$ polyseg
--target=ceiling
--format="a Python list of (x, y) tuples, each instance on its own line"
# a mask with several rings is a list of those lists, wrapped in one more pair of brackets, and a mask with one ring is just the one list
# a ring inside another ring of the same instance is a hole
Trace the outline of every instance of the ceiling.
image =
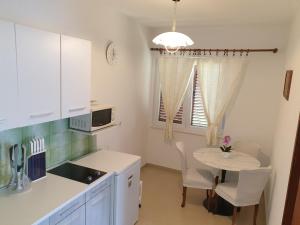
[[(178, 14), (177, 18), (179, 25), (232, 25), (255, 24), (281, 24), (289, 22), (297, 5), (299, 0), (182, 0), (178, 5)], [(118, 9), (125, 14), (136, 19), (140, 23), (147, 26), (156, 27), (170, 25), (173, 11), (173, 2), (170, 0), (102, 0), (104, 4), (110, 5)]]

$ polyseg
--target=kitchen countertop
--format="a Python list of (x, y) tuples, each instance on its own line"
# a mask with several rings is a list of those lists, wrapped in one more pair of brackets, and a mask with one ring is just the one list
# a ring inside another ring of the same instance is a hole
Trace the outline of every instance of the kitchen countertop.
[(0, 195), (0, 225), (28, 225), (37, 224), (50, 216), (59, 210), (64, 206), (81, 195), (85, 193), (103, 180), (114, 173), (108, 173), (91, 184), (89, 185), (51, 174), (49, 172), (46, 177), (36, 182), (31, 183), (31, 189), (25, 192), (16, 194), (4, 195), (5, 194)]
[(125, 153), (106, 150), (101, 150), (84, 157), (78, 160), (73, 162), (74, 163), (83, 166), (89, 167), (98, 170), (109, 172), (114, 172), (118, 175), (119, 174), (130, 165), (137, 162), (141, 160), (141, 157), (139, 156), (134, 155)]
[(107, 172), (107, 174), (89, 185), (68, 179), (48, 173), (46, 177), (38, 181), (31, 183), (31, 188), (27, 191), (22, 193), (6, 195), (4, 194), (0, 194), (0, 223), (4, 225), (26, 225), (37, 224), (47, 218), (67, 204), (81, 195), (85, 193), (103, 180), (115, 173), (121, 173), (127, 166), (142, 159), (138, 156), (117, 152), (102, 150), (101, 151), (95, 152), (72, 163)]
[(47, 177), (44, 178), (36, 182), (31, 183), (31, 189), (25, 192), (16, 194), (4, 195), (0, 196), (0, 218), (1, 224), (6, 225), (28, 225), (33, 224), (44, 217), (48, 214), (76, 196), (79, 196), (87, 187), (87, 185), (61, 177), (47, 173)]

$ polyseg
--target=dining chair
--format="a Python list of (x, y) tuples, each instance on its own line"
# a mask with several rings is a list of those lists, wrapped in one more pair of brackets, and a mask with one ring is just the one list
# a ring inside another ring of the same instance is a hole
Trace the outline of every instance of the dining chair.
[(259, 203), (266, 184), (270, 176), (271, 171), (271, 167), (264, 167), (254, 170), (244, 170), (240, 171), (238, 183), (231, 182), (218, 184), (215, 190), (216, 194), (224, 199), (230, 203), (234, 206), (232, 221), (232, 225), (236, 225), (236, 221), (238, 208), (248, 206), (255, 206), (254, 213), (253, 221), (253, 225), (256, 225), (257, 216), (259, 207)]
[(254, 142), (248, 141), (236, 141), (238, 142), (234, 142), (232, 146), (233, 150), (236, 150), (250, 155), (256, 158), (258, 157), (259, 153), (261, 150), (261, 146), (258, 144)]
[[(238, 142), (234, 142), (232, 146), (233, 150), (239, 151), (240, 152), (245, 153), (257, 159), (261, 162), (260, 156), (261, 150), (261, 146), (258, 144), (254, 142), (250, 141), (236, 141)], [(237, 181), (239, 177), (239, 173), (237, 172), (231, 171), (227, 171), (227, 180), (231, 182), (237, 182)], [(266, 164), (261, 164), (261, 166), (265, 165)]]
[(207, 196), (208, 207), (208, 211), (210, 208), (214, 185), (214, 178), (210, 171), (201, 169), (193, 168), (188, 168), (187, 163), (187, 159), (185, 150), (183, 142), (176, 142), (176, 146), (180, 156), (181, 163), (181, 167), (183, 183), (183, 190), (182, 197), (183, 195), (181, 207), (185, 207), (186, 200), (187, 188), (191, 188), (200, 189), (206, 190)]

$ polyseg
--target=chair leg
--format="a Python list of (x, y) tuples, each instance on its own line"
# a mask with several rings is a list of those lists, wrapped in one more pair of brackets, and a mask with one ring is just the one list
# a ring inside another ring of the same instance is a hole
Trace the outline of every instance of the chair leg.
[(207, 201), (207, 209), (209, 213), (211, 210), (211, 204), (213, 191), (211, 190), (207, 190), (208, 192), (207, 191), (208, 196)]
[(182, 195), (183, 199), (182, 197), (182, 202), (181, 206), (182, 208), (185, 207), (186, 197), (187, 187), (184, 187), (183, 185), (183, 191)]
[(215, 191), (214, 192), (215, 196), (214, 194), (214, 209), (213, 213), (216, 214), (218, 210), (219, 197)]
[(254, 216), (253, 221), (253, 225), (256, 225), (257, 217), (259, 208), (259, 204), (257, 204), (256, 206), (255, 204)]
[(237, 207), (234, 206), (232, 220), (232, 225), (235, 225), (236, 224), (237, 214)]

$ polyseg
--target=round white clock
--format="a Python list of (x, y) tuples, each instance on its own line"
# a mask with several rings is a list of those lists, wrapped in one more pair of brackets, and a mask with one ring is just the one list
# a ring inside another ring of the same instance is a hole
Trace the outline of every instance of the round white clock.
[(116, 45), (112, 42), (111, 42), (107, 45), (106, 52), (106, 56), (107, 62), (111, 65), (115, 64), (117, 60), (118, 55), (117, 54), (117, 50)]

